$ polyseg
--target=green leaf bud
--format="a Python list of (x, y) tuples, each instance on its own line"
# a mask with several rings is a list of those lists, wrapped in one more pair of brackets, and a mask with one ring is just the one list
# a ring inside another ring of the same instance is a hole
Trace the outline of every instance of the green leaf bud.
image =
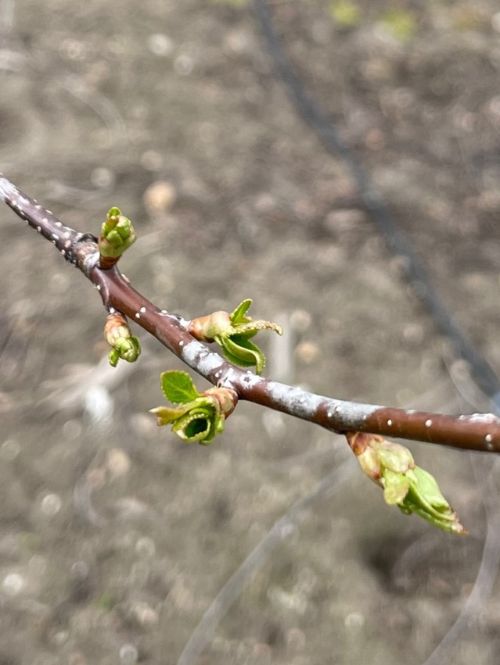
[(451, 533), (463, 534), (465, 531), (457, 516), (441, 492), (437, 483), (432, 475), (416, 465), (410, 451), (402, 445), (388, 441), (377, 435), (357, 432), (347, 434), (347, 439), (365, 474), (380, 486), (383, 490), (386, 503), (397, 506), (405, 515), (415, 513), (435, 526)]
[(141, 352), (140, 342), (137, 337), (132, 336), (127, 324), (125, 317), (119, 313), (114, 313), (107, 316), (104, 331), (104, 335), (107, 342), (112, 348), (108, 355), (108, 359), (110, 364), (115, 368), (120, 358), (129, 362), (134, 362), (139, 356)]
[(108, 268), (112, 266), (121, 256), (136, 240), (136, 234), (131, 220), (121, 214), (120, 208), (113, 207), (108, 210), (106, 221), (102, 224), (101, 233), (99, 240), (99, 253), (105, 264), (100, 267)]

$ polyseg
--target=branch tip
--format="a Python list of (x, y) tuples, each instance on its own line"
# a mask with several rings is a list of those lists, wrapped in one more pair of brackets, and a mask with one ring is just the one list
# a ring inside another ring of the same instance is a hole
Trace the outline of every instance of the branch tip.
[(108, 210), (106, 221), (102, 225), (99, 240), (100, 268), (104, 270), (108, 270), (114, 266), (122, 255), (136, 240), (136, 236), (134, 227), (130, 219), (123, 215), (118, 207), (113, 207)]

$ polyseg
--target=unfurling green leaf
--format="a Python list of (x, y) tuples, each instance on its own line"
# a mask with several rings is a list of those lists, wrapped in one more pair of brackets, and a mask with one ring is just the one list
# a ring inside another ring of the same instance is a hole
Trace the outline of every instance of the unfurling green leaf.
[(109, 259), (117, 259), (135, 242), (136, 238), (135, 231), (131, 220), (121, 214), (120, 208), (113, 207), (108, 210), (106, 221), (102, 224), (101, 233), (99, 240), (99, 252), (102, 257)]
[(161, 382), (162, 390), (167, 400), (175, 404), (179, 404), (188, 403), (200, 396), (200, 394), (195, 387), (191, 377), (187, 372), (171, 370), (161, 373)]
[(262, 330), (272, 330), (281, 335), (283, 331), (280, 325), (272, 322), (261, 320), (254, 321), (247, 313), (252, 303), (252, 299), (244, 299), (231, 314), (224, 311), (219, 311), (212, 314), (194, 319), (190, 323), (189, 332), (199, 340), (209, 342), (215, 341), (220, 347), (225, 357), (234, 364), (244, 367), (255, 367), (256, 373), (260, 374), (265, 365), (265, 356), (262, 350), (253, 342), (248, 341)]
[(436, 481), (432, 475), (415, 464), (411, 452), (402, 445), (388, 441), (377, 435), (356, 432), (347, 434), (348, 441), (364, 472), (383, 489), (385, 502), (391, 505), (397, 505), (404, 514), (414, 513), (440, 529), (462, 535), (465, 531), (456, 514), (442, 494)]
[(216, 397), (203, 395), (199, 395), (197, 398), (187, 403), (182, 404), (175, 408), (163, 407), (157, 407), (149, 411), (157, 417), (158, 426), (172, 425), (172, 430), (181, 438), (188, 443), (196, 441), (205, 444), (210, 443), (218, 432), (222, 432), (224, 428), (224, 414)]
[(184, 440), (188, 442), (198, 442), (205, 445), (209, 444), (217, 434), (223, 432), (225, 416), (220, 412), (220, 407), (217, 406), (215, 398), (211, 398), (210, 403), (192, 409), (173, 423), (172, 430)]
[(120, 358), (119, 352), (115, 349), (114, 348), (109, 351), (108, 355), (108, 359), (109, 363), (112, 367), (116, 367)]
[(134, 362), (139, 357), (141, 350), (140, 343), (137, 337), (131, 336), (126, 339), (121, 339), (116, 342), (115, 345), (108, 354), (108, 359), (111, 365), (115, 367), (120, 359), (126, 360), (128, 362)]
[(258, 346), (242, 335), (234, 335), (230, 336), (219, 336), (214, 339), (220, 345), (224, 355), (231, 362), (243, 367), (251, 367), (255, 366), (255, 370), (257, 374), (261, 373), (265, 365), (266, 360), (263, 352)]
[(398, 505), (404, 500), (409, 490), (410, 483), (404, 474), (395, 472), (388, 469), (385, 470), (384, 477), (384, 498), (387, 504), (392, 505)]
[(163, 407), (165, 406), (156, 407), (150, 410), (150, 413), (156, 415), (157, 419), (157, 425), (162, 426), (170, 424), (179, 418), (186, 413), (189, 409), (189, 405), (184, 405), (179, 407)]
[(414, 512), (424, 519), (437, 526), (442, 529), (457, 533), (464, 533), (464, 528), (458, 521), (456, 514), (452, 511), (446, 499), (442, 494), (434, 477), (425, 470), (417, 466), (407, 474), (410, 485), (408, 493), (404, 501), (399, 505), (402, 511), (408, 513)]
[(229, 316), (231, 323), (235, 325), (242, 323), (248, 323), (252, 319), (246, 316), (247, 311), (248, 311), (252, 304), (252, 299), (245, 299), (237, 306)]
[(159, 426), (172, 425), (172, 431), (188, 443), (197, 442), (203, 445), (208, 445), (218, 433), (222, 432), (224, 428), (225, 418), (231, 414), (236, 404), (237, 396), (234, 391), (224, 388), (212, 388), (202, 393), (198, 392), (188, 374), (181, 371), (168, 371), (161, 374), (161, 386), (166, 397), (177, 406), (171, 407), (157, 407), (149, 411), (155, 415)]

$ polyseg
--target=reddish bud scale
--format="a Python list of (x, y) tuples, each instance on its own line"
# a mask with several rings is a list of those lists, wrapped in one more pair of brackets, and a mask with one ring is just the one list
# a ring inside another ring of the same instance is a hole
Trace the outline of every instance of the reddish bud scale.
[(234, 411), (238, 401), (238, 395), (234, 390), (220, 387), (217, 387), (206, 390), (201, 394), (213, 397), (218, 401), (222, 412), (226, 418)]
[(100, 255), (99, 258), (99, 267), (103, 270), (109, 270), (118, 262), (119, 258), (120, 257), (107, 257)]
[(104, 328), (104, 335), (106, 340), (110, 346), (114, 346), (118, 339), (125, 339), (130, 337), (130, 330), (129, 330), (126, 318), (120, 313), (114, 313), (107, 316)]
[(217, 311), (211, 314), (192, 319), (188, 327), (188, 332), (199, 341), (212, 342), (214, 339), (215, 335), (222, 334), (223, 332), (231, 327), (230, 314), (225, 311)]
[(346, 435), (347, 440), (354, 454), (358, 457), (366, 450), (370, 443), (374, 440), (382, 442), (384, 440), (382, 436), (379, 435), (361, 432), (347, 432)]

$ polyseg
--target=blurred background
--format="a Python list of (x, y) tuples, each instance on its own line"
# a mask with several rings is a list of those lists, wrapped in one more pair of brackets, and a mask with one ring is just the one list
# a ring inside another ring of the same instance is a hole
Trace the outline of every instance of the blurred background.
[[(494, 458), (412, 444), (417, 460), (435, 474), (471, 534), (466, 539), (450, 536), (384, 505), (380, 491), (362, 476), (341, 437), (249, 404), (241, 404), (213, 447), (185, 446), (167, 430), (158, 429), (146, 410), (161, 403), (159, 372), (181, 366), (157, 341), (141, 336), (145, 351), (137, 364), (107, 367), (100, 297), (6, 207), (0, 208), (0, 424), (0, 661), (1, 665), (172, 664), (388, 665), (497, 664), (500, 652), (498, 466)], [(331, 156), (296, 112), (275, 72), (252, 2), (229, 0), (62, 1), (0, 0), (0, 170), (76, 229), (96, 233), (108, 207), (116, 204), (135, 221), (139, 239), (121, 266), (134, 285), (158, 305), (189, 318), (254, 298), (254, 316), (280, 321), (287, 328), (284, 338), (266, 338), (269, 376), (339, 398), (456, 413), (492, 409), (462, 360), (456, 358), (402, 275), (402, 261), (387, 250), (342, 159)], [(499, 370), (500, 110), (500, 12), (494, 0), (300, 0), (267, 0), (272, 19), (296, 72), (370, 175), (379, 194), (429, 270), (437, 290), (476, 347)]]

